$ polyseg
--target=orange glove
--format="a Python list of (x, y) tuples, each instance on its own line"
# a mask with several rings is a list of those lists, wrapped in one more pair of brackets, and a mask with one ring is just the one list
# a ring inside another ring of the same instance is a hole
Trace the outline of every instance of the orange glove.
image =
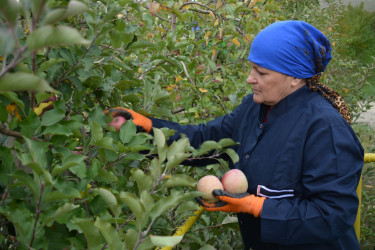
[(132, 119), (133, 121), (137, 126), (137, 132), (142, 132), (146, 131), (149, 134), (152, 128), (152, 120), (132, 110), (121, 107), (117, 107), (109, 110), (109, 111), (114, 117), (118, 116), (122, 116), (123, 117), (127, 120)]
[(221, 211), (225, 212), (246, 213), (251, 214), (255, 217), (260, 217), (265, 197), (259, 197), (246, 193), (234, 194), (230, 194), (223, 190), (216, 189), (212, 192), (215, 197), (219, 199), (219, 201), (214, 203), (206, 202), (200, 197), (196, 197), (197, 202), (202, 206), (208, 211)]

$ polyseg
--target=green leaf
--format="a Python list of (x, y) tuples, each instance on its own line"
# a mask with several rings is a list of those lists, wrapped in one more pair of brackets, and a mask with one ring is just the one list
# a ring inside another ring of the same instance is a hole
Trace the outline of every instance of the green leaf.
[(72, 218), (72, 223), (76, 224), (83, 232), (87, 242), (87, 249), (97, 249), (102, 245), (103, 241), (102, 242), (102, 237), (99, 230), (95, 225), (94, 227), (94, 223), (91, 218), (87, 219), (77, 218)]
[(148, 48), (157, 49), (158, 47), (157, 45), (151, 42), (143, 40), (138, 40), (140, 41), (137, 41), (131, 44), (130, 45), (128, 48), (129, 50), (142, 49)]
[(234, 164), (238, 162), (239, 161), (239, 157), (235, 150), (231, 149), (232, 148), (229, 148), (225, 149), (225, 152), (229, 155), (231, 159)]
[(34, 50), (39, 49), (45, 47), (54, 46), (71, 45), (75, 44), (80, 45), (89, 45), (91, 42), (83, 38), (79, 32), (75, 29), (71, 27), (67, 26), (57, 26), (55, 27), (50, 25), (46, 25), (39, 28), (34, 31), (27, 39), (27, 43), (30, 50)]
[(167, 210), (175, 206), (181, 202), (181, 201), (191, 199), (198, 196), (202, 194), (202, 193), (197, 191), (185, 193), (181, 194), (176, 191), (172, 190), (170, 196), (161, 198), (162, 199), (158, 200), (154, 207), (152, 209), (150, 213), (150, 216), (153, 222), (155, 220)]
[(179, 18), (179, 21), (184, 22), (184, 18), (182, 12), (178, 11), (180, 10), (175, 6), (172, 6), (171, 9), (174, 14)]
[(51, 226), (51, 225), (55, 220), (73, 210), (79, 207), (79, 205), (75, 205), (71, 203), (65, 203), (64, 205), (58, 208), (52, 216), (48, 217), (47, 217), (43, 220), (43, 224), (48, 225), (46, 226)]
[(113, 213), (117, 218), (120, 215), (121, 211), (121, 209), (117, 202), (117, 200), (113, 193), (110, 191), (106, 189), (102, 188), (97, 188), (92, 190), (95, 192), (96, 192), (101, 195), (101, 196)]
[(115, 29), (114, 29), (110, 31), (109, 34), (111, 41), (112, 46), (117, 49), (118, 48), (120, 48), (122, 44), (122, 38), (123, 36), (121, 32)]
[(52, 174), (52, 175), (56, 175), (64, 171), (73, 167), (80, 166), (87, 157), (83, 155), (79, 155), (73, 154), (68, 157), (64, 159), (63, 163), (61, 166), (57, 166), (53, 169)]
[(17, 93), (13, 92), (0, 92), (0, 94), (6, 97), (17, 105), (18, 109), (19, 107), (23, 112), (24, 110), (24, 105), (23, 101), (19, 99)]
[(143, 205), (140, 201), (135, 195), (135, 194), (128, 192), (121, 192), (120, 195), (120, 199), (125, 202), (135, 216), (138, 229), (141, 229), (142, 225), (143, 225), (144, 221), (148, 219), (144, 216), (145, 214), (145, 209)]
[[(9, 176), (15, 169), (14, 161), (13, 157), (9, 157), (11, 154), (11, 150), (7, 147), (0, 146), (0, 160), (1, 164), (0, 171), (0, 182), (5, 183), (3, 184), (8, 185), (11, 180), (10, 176)], [(0, 138), (3, 138), (1, 137), (5, 135), (0, 135)]]
[(16, 206), (0, 206), (0, 214), (4, 215), (13, 225), (14, 226), (17, 233), (17, 240), (19, 240), (23, 242), (28, 242), (30, 241), (33, 229), (33, 226), (35, 219), (32, 214), (29, 210), (23, 207), (19, 206), (15, 207)]
[(48, 83), (44, 80), (39, 77), (34, 75), (34, 74), (22, 72), (19, 72), (15, 73), (9, 73), (4, 76), (0, 79), (0, 92), (4, 91), (19, 91), (34, 90), (39, 91), (54, 92), (54, 89), (50, 87)]
[(103, 170), (105, 169), (100, 169), (97, 177), (95, 177), (95, 180), (102, 181), (106, 183), (111, 184), (118, 181), (118, 179), (114, 173), (109, 171)]
[(120, 129), (120, 138), (123, 143), (126, 144), (130, 142), (136, 134), (136, 130), (137, 130), (135, 123), (132, 120), (128, 120)]
[(73, 135), (73, 132), (67, 127), (60, 124), (55, 124), (53, 125), (48, 127), (44, 130), (42, 134), (45, 135), (45, 134), (58, 135), (69, 136)]
[(5, 57), (11, 54), (15, 47), (15, 41), (12, 33), (12, 29), (9, 27), (0, 27), (0, 35), (1, 33), (0, 42), (0, 56)]
[(157, 158), (155, 158), (151, 160), (151, 171), (150, 169), (153, 178), (155, 179), (159, 178), (159, 177), (161, 174), (161, 163), (159, 159)]
[(160, 247), (173, 247), (180, 243), (183, 237), (184, 236), (161, 236), (151, 235), (150, 237), (153, 244)]
[(108, 149), (112, 151), (116, 151), (115, 150), (113, 146), (113, 138), (109, 137), (104, 137), (100, 139), (101, 140), (96, 141), (95, 145), (100, 147), (103, 148)]
[(55, 65), (66, 61), (66, 59), (60, 58), (51, 58), (51, 59), (40, 64), (40, 68), (39, 66), (38, 71), (39, 73), (45, 71), (51, 67)]
[[(29, 164), (34, 163), (39, 166), (34, 166), (39, 169), (38, 171), (39, 173), (37, 174), (41, 174), (42, 171), (46, 168), (47, 164), (47, 160), (45, 152), (45, 148), (47, 144), (43, 142), (34, 141), (24, 137), (24, 139), (28, 148), (31, 158), (29, 162), (22, 162), (26, 165), (31, 165)], [(40, 169), (41, 172), (39, 172)]]
[(103, 131), (102, 127), (99, 123), (95, 121), (91, 121), (90, 123), (91, 135), (90, 145), (94, 145), (95, 143), (103, 138)]
[(157, 128), (153, 128), (154, 136), (154, 145), (156, 145), (160, 161), (163, 162), (166, 158), (166, 154), (167, 148), (165, 136), (161, 130)]
[(5, 20), (11, 24), (13, 26), (15, 26), (18, 16), (18, 12), (21, 10), (20, 5), (18, 1), (10, 0), (1, 0), (0, 3), (0, 11), (2, 15), (5, 15)]
[(59, 21), (64, 19), (65, 17), (66, 9), (62, 8), (57, 8), (59, 9), (56, 9), (49, 11), (45, 19), (44, 20), (44, 25), (53, 24)]
[(8, 113), (5, 106), (1, 105), (0, 106), (0, 121), (1, 123), (5, 123), (7, 121), (8, 117)]
[(191, 177), (187, 175), (183, 174), (177, 174), (173, 175), (169, 178), (168, 178), (164, 184), (164, 186), (170, 188), (168, 187), (183, 186), (187, 186), (192, 187), (196, 185), (196, 181)]
[(70, 0), (68, 6), (66, 10), (65, 17), (73, 16), (81, 14), (89, 10), (88, 6), (87, 5), (80, 1)]
[(17, 180), (16, 185), (21, 184), (27, 186), (31, 191), (33, 195), (35, 200), (37, 200), (39, 197), (39, 185), (38, 181), (32, 178), (31, 176), (20, 170), (18, 170), (11, 176)]
[(35, 134), (37, 129), (40, 128), (41, 124), (40, 120), (34, 112), (29, 112), (29, 114), (27, 118), (20, 123), (21, 133), (26, 137), (33, 137)]
[(170, 169), (171, 169), (177, 166), (183, 162), (183, 161), (191, 155), (190, 153), (175, 153), (174, 155), (170, 156), (166, 165), (167, 168)]
[[(202, 143), (198, 151), (194, 153), (194, 156), (197, 156), (209, 153), (210, 151), (218, 149), (219, 145), (216, 141), (206, 141)], [(199, 154), (197, 155), (195, 155), (195, 154)]]
[(135, 180), (137, 184), (139, 192), (140, 193), (144, 192), (142, 191), (150, 191), (153, 185), (153, 180), (151, 176), (147, 175), (145, 175), (143, 171), (139, 169), (132, 169), (131, 172), (132, 172), (132, 176)]
[(177, 153), (184, 153), (186, 150), (190, 145), (189, 139), (187, 138), (183, 138), (176, 141), (174, 141), (168, 148), (167, 155), (167, 159), (169, 160)]
[(94, 224), (94, 226), (99, 229), (99, 230), (105, 239), (111, 250), (112, 249), (123, 249), (123, 247), (121, 239), (118, 232), (115, 229), (111, 224), (103, 220), (101, 220), (98, 216)]
[(70, 187), (66, 187), (63, 192), (55, 191), (51, 192), (47, 192), (44, 197), (44, 201), (46, 202), (50, 202), (55, 201), (67, 199), (80, 199), (81, 197), (81, 196), (80, 192), (76, 189)]
[(127, 249), (134, 249), (135, 246), (138, 241), (139, 237), (139, 233), (135, 230), (133, 228), (129, 228), (126, 232), (123, 237), (127, 247)]
[(62, 101), (55, 101), (54, 103), (54, 107), (53, 109), (46, 112), (43, 116), (41, 125), (44, 126), (50, 126), (55, 124), (62, 120), (65, 116), (66, 109), (65, 106), (65, 102), (61, 100)]
[(231, 146), (239, 144), (237, 143), (230, 138), (223, 138), (225, 139), (222, 139), (217, 143), (223, 148)]

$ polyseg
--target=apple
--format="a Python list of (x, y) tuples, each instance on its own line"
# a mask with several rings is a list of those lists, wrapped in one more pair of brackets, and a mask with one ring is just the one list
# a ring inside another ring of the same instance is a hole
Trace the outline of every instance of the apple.
[(120, 116), (115, 116), (111, 122), (110, 121), (109, 126), (113, 127), (116, 131), (120, 131), (121, 126), (126, 122), (126, 119), (124, 117)]
[(247, 192), (248, 186), (248, 184), (247, 179), (245, 175), (241, 170), (237, 169), (231, 169), (224, 174), (221, 180), (222, 183), (225, 191), (232, 194), (235, 194)]
[(160, 4), (156, 2), (152, 2), (149, 8), (150, 10), (151, 15), (154, 15), (155, 16), (159, 10)]
[(213, 175), (209, 175), (202, 177), (198, 182), (197, 186), (197, 190), (205, 194), (201, 197), (205, 200), (209, 202), (215, 202), (219, 200), (214, 196), (213, 197), (212, 191), (215, 189), (219, 189), (224, 190), (224, 188), (221, 182), (220, 183), (220, 179)]

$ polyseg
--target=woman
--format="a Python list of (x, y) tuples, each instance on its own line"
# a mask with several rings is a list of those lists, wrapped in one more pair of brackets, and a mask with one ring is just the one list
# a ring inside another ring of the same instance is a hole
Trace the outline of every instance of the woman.
[(329, 41), (319, 30), (307, 23), (300, 21), (280, 21), (269, 26), (260, 32), (253, 41), (250, 51), (249, 58), (252, 69), (247, 81), (253, 87), (253, 93), (244, 98), (243, 102), (231, 113), (204, 124), (182, 126), (176, 123), (142, 116), (130, 110), (123, 110), (133, 117), (134, 122), (150, 133), (151, 127), (167, 127), (178, 131), (171, 140), (178, 140), (180, 132), (186, 134), (190, 140), (192, 146), (197, 147), (206, 140), (219, 140), (223, 138), (230, 138), (240, 143), (236, 150), (241, 160), (233, 167), (242, 170), (247, 177), (249, 185), (248, 192), (240, 195), (232, 195), (220, 190), (214, 190), (213, 194), (221, 200), (215, 203), (208, 203), (198, 198), (198, 202), (209, 211), (237, 212), (245, 249), (360, 249), (353, 226), (356, 216), (358, 205), (356, 190), (363, 164), (363, 149), (350, 125), (350, 114), (345, 104), (333, 90), (320, 84), (318, 80), (331, 58), (331, 49)]

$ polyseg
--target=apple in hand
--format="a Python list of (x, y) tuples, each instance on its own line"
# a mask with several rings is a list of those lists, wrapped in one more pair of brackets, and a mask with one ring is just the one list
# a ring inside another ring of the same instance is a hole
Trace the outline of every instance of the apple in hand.
[(120, 116), (117, 116), (113, 118), (113, 119), (109, 124), (109, 126), (113, 127), (116, 131), (120, 131), (121, 126), (126, 122), (126, 119), (124, 117)]
[(209, 202), (215, 202), (219, 200), (212, 194), (212, 191), (215, 189), (219, 189), (224, 190), (222, 183), (221, 184), (220, 179), (215, 176), (211, 175), (209, 175), (202, 177), (198, 182), (197, 186), (197, 190), (205, 194), (201, 197), (205, 200)]
[(245, 175), (241, 170), (237, 169), (231, 169), (224, 174), (221, 180), (222, 183), (225, 191), (232, 194), (235, 194), (247, 192), (248, 186), (248, 184), (247, 179)]

